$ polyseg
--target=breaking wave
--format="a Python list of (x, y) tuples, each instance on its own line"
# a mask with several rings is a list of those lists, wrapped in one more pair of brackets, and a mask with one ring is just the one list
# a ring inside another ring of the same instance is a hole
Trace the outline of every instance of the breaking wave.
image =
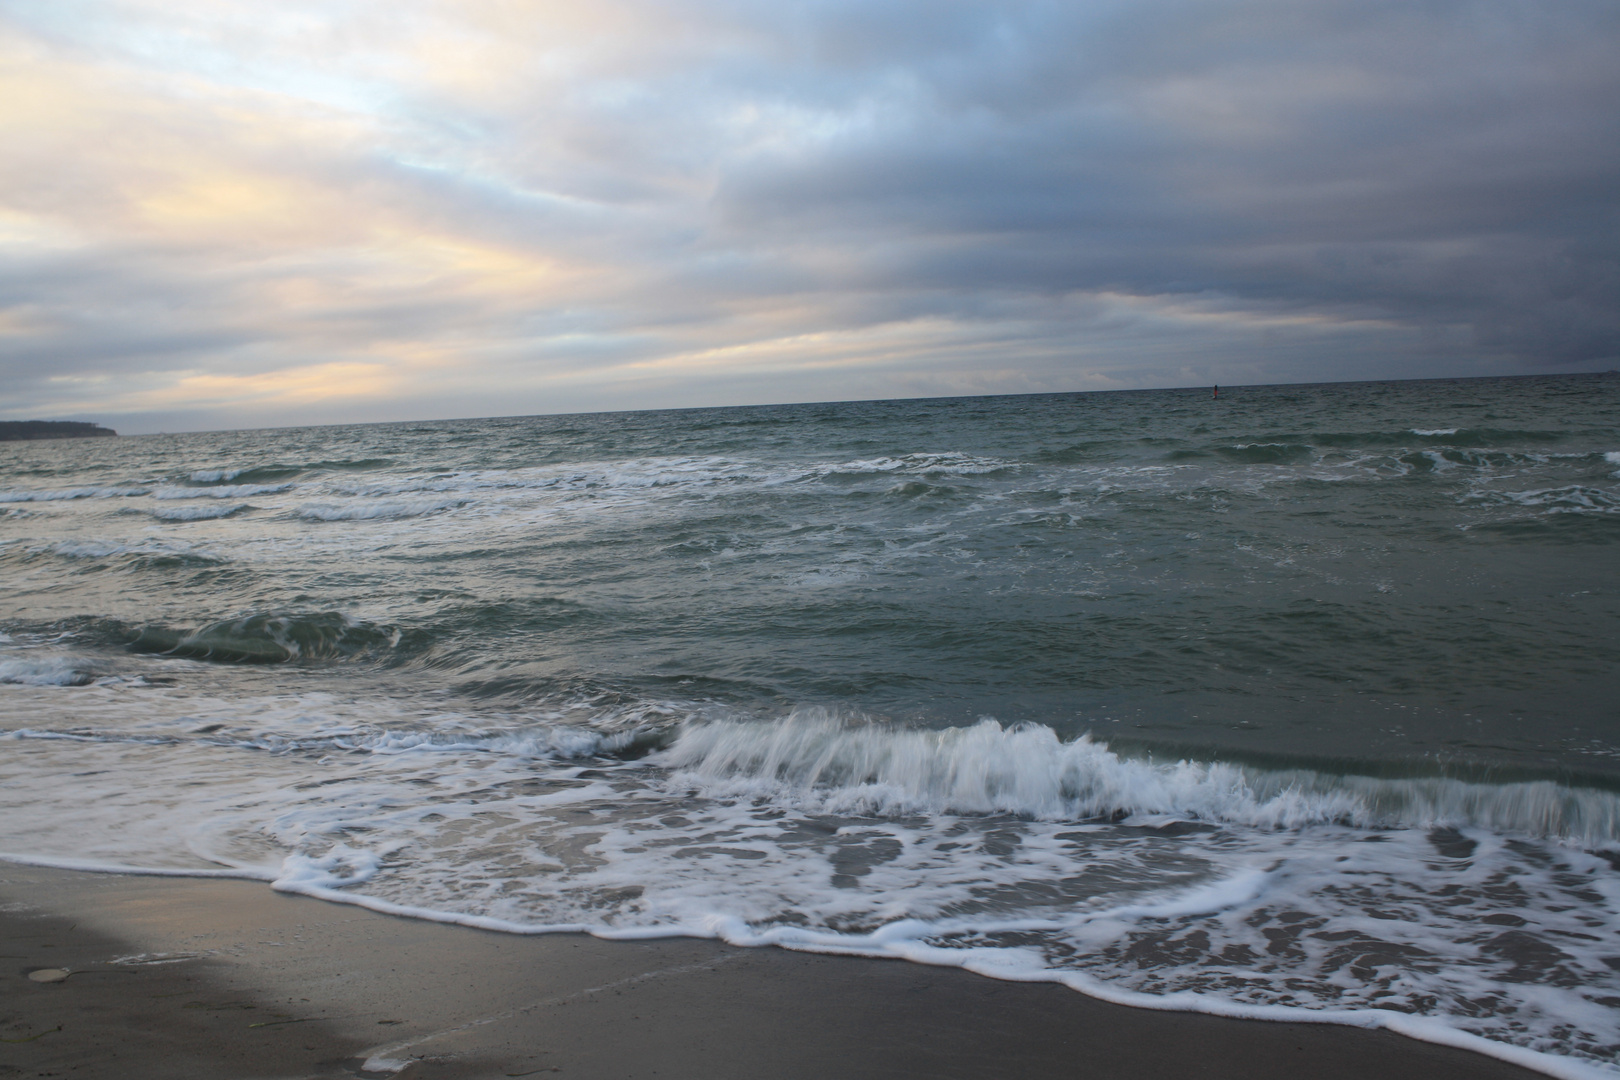
[(0, 660), (0, 684), (47, 686), (84, 686), (95, 680), (102, 672), (98, 666), (84, 658), (55, 655), (25, 657)]
[(148, 495), (148, 489), (139, 487), (78, 487), (68, 489), (46, 490), (14, 490), (0, 491), (0, 503), (60, 501), (87, 499), (116, 498)]
[(1160, 816), (1270, 828), (1292, 828), (1331, 823), (1367, 828), (1475, 826), (1596, 846), (1620, 841), (1620, 798), (1613, 793), (1543, 781), (1490, 784), (1439, 777), (1390, 779), (1307, 770), (1265, 770), (1238, 764), (1184, 760), (1164, 762), (1121, 756), (1087, 735), (1065, 742), (1048, 726), (1005, 726), (987, 719), (974, 726), (932, 730), (900, 730), (850, 723), (812, 711), (777, 722), (706, 721), (689, 724), (655, 760), (683, 781), (710, 792), (757, 791), (817, 802), (836, 812), (902, 813), (907, 812), (1008, 813), (1044, 821), (1076, 821)]
[(242, 484), (224, 485), (202, 488), (164, 488), (153, 492), (153, 498), (160, 500), (175, 500), (205, 498), (224, 499), (249, 497), (257, 495), (276, 494), (290, 490), (294, 485), (290, 483), (279, 484)]
[(134, 652), (161, 654), (229, 663), (266, 664), (305, 660), (333, 660), (370, 652), (385, 652), (400, 644), (404, 634), (395, 628), (368, 623), (337, 612), (306, 615), (262, 614), (210, 624), (195, 630), (174, 630), (162, 627), (143, 627), (128, 647)]
[(247, 504), (190, 506), (160, 507), (149, 511), (152, 516), (160, 520), (171, 521), (189, 521), (222, 519), (253, 508)]
[(391, 459), (379, 458), (325, 460), (304, 464), (270, 464), (229, 468), (194, 470), (186, 478), (193, 484), (228, 484), (238, 481), (257, 483), (285, 481), (309, 472), (332, 471), (362, 471), (383, 468), (394, 463)]

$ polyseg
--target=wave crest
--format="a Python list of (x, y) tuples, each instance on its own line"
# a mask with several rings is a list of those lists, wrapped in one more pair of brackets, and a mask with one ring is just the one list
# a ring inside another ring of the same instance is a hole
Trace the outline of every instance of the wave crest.
[(299, 517), (308, 520), (326, 521), (398, 519), (422, 516), (439, 513), (459, 508), (468, 504), (469, 499), (446, 499), (422, 501), (391, 501), (353, 505), (305, 504), (298, 512)]
[(351, 657), (364, 652), (386, 652), (399, 645), (403, 634), (398, 630), (361, 621), (336, 611), (306, 615), (262, 614), (211, 624), (194, 631), (177, 631), (162, 627), (144, 627), (129, 647), (133, 652), (162, 654), (230, 663), (280, 663), (298, 660), (330, 660)]
[(82, 686), (90, 683), (103, 673), (99, 666), (80, 658), (55, 655), (15, 658), (0, 660), (0, 684), (44, 686)]
[(205, 498), (228, 499), (286, 492), (295, 486), (291, 483), (279, 484), (237, 484), (195, 488), (164, 488), (153, 492), (153, 498), (159, 500), (172, 500)]
[(0, 491), (0, 503), (66, 501), (84, 499), (118, 498), (148, 495), (148, 489), (140, 487), (78, 487), (68, 489), (46, 490), (34, 490), (28, 489)]
[(1266, 770), (1228, 762), (1162, 761), (1124, 757), (1088, 735), (1065, 742), (1050, 728), (1034, 724), (1006, 727), (989, 718), (973, 726), (927, 731), (852, 724), (821, 710), (803, 710), (780, 722), (702, 721), (685, 724), (669, 747), (651, 760), (672, 771), (674, 780), (710, 790), (747, 790), (817, 802), (834, 811), (1007, 813), (1043, 820), (1174, 818), (1282, 829), (1334, 822), (1368, 828), (1477, 826), (1595, 845), (1620, 841), (1620, 798), (1613, 793), (1543, 781), (1490, 784), (1439, 777), (1390, 779), (1307, 770)]

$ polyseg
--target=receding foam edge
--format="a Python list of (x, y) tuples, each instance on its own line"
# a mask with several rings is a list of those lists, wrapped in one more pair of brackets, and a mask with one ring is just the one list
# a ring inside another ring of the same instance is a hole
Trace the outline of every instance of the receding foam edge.
[[(735, 917), (712, 917), (707, 927), (654, 927), (617, 930), (580, 924), (527, 925), (481, 916), (450, 913), (396, 903), (285, 878), (281, 873), (262, 868), (141, 868), (94, 861), (0, 852), (0, 862), (70, 871), (164, 877), (219, 878), (267, 882), (275, 891), (364, 908), (382, 914), (527, 936), (560, 933), (583, 933), (603, 940), (626, 941), (681, 937), (716, 940), (738, 947), (774, 946), (796, 952), (904, 960), (929, 966), (954, 967), (1002, 981), (1060, 984), (1094, 999), (1122, 1006), (1169, 1012), (1188, 1012), (1233, 1019), (1340, 1025), (1370, 1030), (1382, 1029), (1424, 1042), (1470, 1051), (1562, 1080), (1615, 1080), (1620, 1070), (1490, 1040), (1434, 1021), (1385, 1010), (1315, 1010), (1279, 1005), (1242, 1005), (1183, 990), (1160, 996), (1111, 988), (1105, 983), (1079, 972), (1017, 970), (1004, 963), (975, 959), (975, 952), (927, 945), (915, 939), (925, 925), (912, 919), (884, 926), (868, 935), (842, 935), (783, 926), (760, 934)], [(907, 937), (907, 923), (916, 926), (916, 934)]]
[(90, 860), (0, 852), (0, 861), (17, 865), (91, 873), (121, 874), (144, 876), (207, 878), (222, 878), (274, 882), (278, 876), (275, 871), (250, 867), (234, 868), (157, 868), (135, 867)]

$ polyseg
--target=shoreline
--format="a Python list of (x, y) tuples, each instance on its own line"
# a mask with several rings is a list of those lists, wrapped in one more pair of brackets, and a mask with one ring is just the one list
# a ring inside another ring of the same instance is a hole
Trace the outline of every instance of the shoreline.
[[(1006, 982), (951, 967), (730, 945), (691, 937), (614, 941), (577, 934), (516, 935), (382, 914), (366, 908), (273, 891), (262, 883), (237, 879), (112, 874), (0, 862), (0, 920), (7, 969), (0, 1001), (0, 1074), (196, 1078), (388, 1077), (411, 1080), (514, 1076), (756, 1078), (843, 1077), (1031, 1078), (1276, 1077), (1521, 1080), (1544, 1075), (1491, 1057), (1379, 1030), (1324, 1024), (1235, 1019), (1115, 1005), (1054, 983)], [(64, 982), (34, 983), (26, 973), (41, 967), (74, 971)]]

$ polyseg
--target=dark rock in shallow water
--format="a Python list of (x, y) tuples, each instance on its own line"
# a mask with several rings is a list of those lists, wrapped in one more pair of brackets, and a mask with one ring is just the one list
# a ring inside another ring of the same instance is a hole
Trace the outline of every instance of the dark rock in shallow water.
[(0, 441), (117, 436), (115, 431), (90, 422), (57, 421), (0, 421)]

